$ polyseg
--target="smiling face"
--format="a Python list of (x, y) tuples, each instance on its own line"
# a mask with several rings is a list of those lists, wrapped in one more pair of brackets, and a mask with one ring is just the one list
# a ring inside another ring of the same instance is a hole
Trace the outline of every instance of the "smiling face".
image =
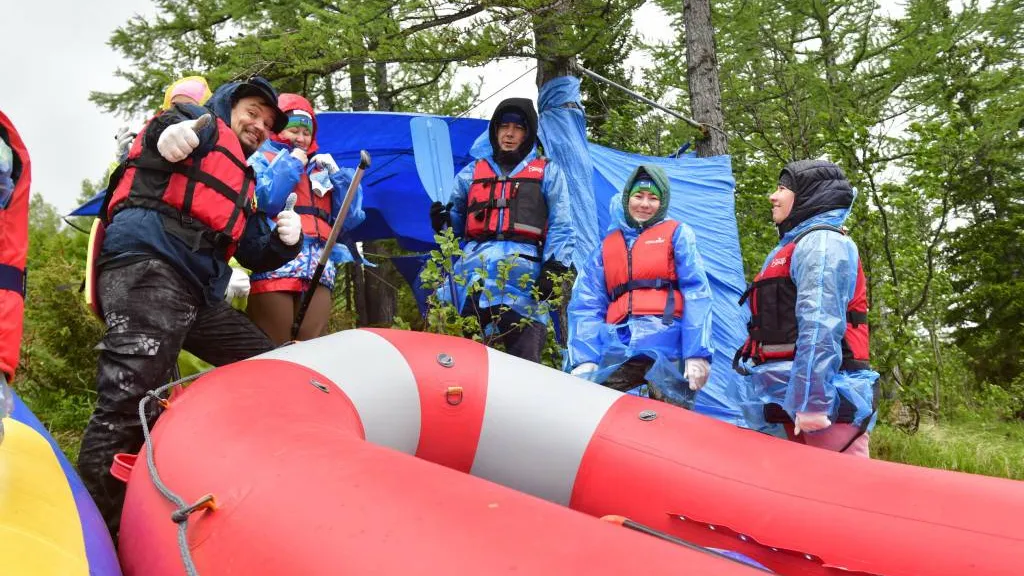
[(779, 185), (776, 190), (770, 195), (769, 199), (771, 203), (772, 218), (775, 224), (781, 224), (790, 214), (792, 210), (795, 198), (795, 193), (785, 186)]
[(646, 190), (639, 190), (630, 195), (628, 205), (629, 214), (637, 223), (643, 223), (651, 219), (659, 210), (661, 203), (660, 198), (653, 192)]
[(266, 139), (271, 132), (274, 124), (275, 116), (273, 109), (260, 98), (255, 96), (248, 96), (238, 100), (231, 110), (231, 129), (238, 137), (243, 150), (247, 156), (255, 152)]
[(497, 131), (497, 138), (499, 146), (502, 151), (509, 152), (515, 151), (524, 142), (527, 132), (526, 128), (518, 124), (509, 122), (500, 124)]
[(299, 148), (303, 150), (308, 150), (312, 140), (312, 134), (308, 128), (298, 126), (294, 126), (285, 129), (278, 134), (281, 138), (289, 141), (294, 148)]

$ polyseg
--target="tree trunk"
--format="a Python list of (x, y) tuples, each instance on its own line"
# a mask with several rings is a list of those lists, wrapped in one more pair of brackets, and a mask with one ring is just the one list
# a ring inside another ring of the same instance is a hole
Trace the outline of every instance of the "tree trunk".
[[(397, 294), (393, 280), (394, 273), (390, 261), (380, 258), (377, 268), (364, 268), (364, 286), (366, 298), (366, 325), (377, 327), (390, 327), (394, 324), (394, 320), (397, 309)], [(389, 255), (390, 251), (386, 243), (378, 241), (363, 242), (363, 248), (365, 252), (384, 256)]]
[(353, 58), (349, 64), (350, 74), (351, 98), (351, 104), (353, 111), (368, 111), (370, 103), (366, 79), (366, 65), (365, 60), (358, 58)]
[(534, 18), (534, 30), (537, 59), (536, 83), (539, 88), (548, 81), (554, 78), (571, 74), (571, 64), (574, 60), (573, 55), (563, 55), (559, 40), (564, 36), (563, 29), (569, 24), (566, 20), (574, 3), (568, 0), (557, 4), (555, 8)]
[[(380, 292), (376, 284), (360, 264), (352, 264), (357, 320), (357, 325), (361, 327), (379, 325), (389, 309), (393, 319), (394, 304), (386, 301), (388, 297)], [(368, 111), (370, 107), (370, 96), (367, 84), (366, 71), (366, 61), (362, 59), (353, 59), (349, 66), (352, 98), (352, 108), (356, 111)], [(363, 244), (363, 250), (373, 252), (373, 243), (369, 242)], [(389, 320), (385, 325), (390, 326), (393, 322)]]
[(369, 315), (366, 300), (366, 291), (364, 270), (363, 265), (353, 262), (346, 265), (350, 267), (354, 298), (354, 306), (356, 314), (356, 325), (359, 327), (369, 326)]
[(718, 66), (712, 21), (710, 0), (684, 0), (684, 17), (688, 87), (690, 99), (690, 107), (696, 121), (715, 128), (708, 128), (707, 136), (696, 141), (696, 152), (699, 157), (707, 157), (727, 154), (727, 142), (724, 134), (721, 130), (723, 126), (720, 85), (718, 75)]

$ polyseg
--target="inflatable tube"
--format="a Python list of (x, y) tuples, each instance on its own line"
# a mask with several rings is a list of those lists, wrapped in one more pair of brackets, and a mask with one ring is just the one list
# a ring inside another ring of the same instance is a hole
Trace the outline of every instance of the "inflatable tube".
[(10, 418), (4, 419), (5, 436), (0, 448), (0, 573), (6, 575), (45, 576), (117, 576), (121, 574), (111, 539), (100, 514), (74, 469), (44, 427), (19, 398), (15, 397), (15, 407)]
[(103, 321), (103, 315), (99, 301), (98, 282), (99, 270), (97, 264), (100, 257), (105, 234), (105, 227), (100, 218), (95, 218), (90, 230), (85, 268), (84, 290), (83, 288), (85, 301), (87, 305), (97, 318)]
[[(726, 574), (750, 572), (750, 568), (588, 518), (617, 514), (694, 544), (739, 552), (782, 574), (1017, 575), (1024, 557), (1024, 483), (860, 459), (775, 439), (643, 398), (624, 395), (462, 339), (406, 331), (354, 330), (283, 348), (206, 374), (168, 405), (152, 435), (156, 466), (166, 485), (190, 502), (212, 493), (217, 509), (196, 512), (188, 520), (188, 545), (201, 574), (299, 573), (450, 574), (542, 573), (547, 574)], [(125, 574), (178, 574), (182, 571), (171, 504), (156, 491), (144, 462), (131, 470), (119, 544)]]

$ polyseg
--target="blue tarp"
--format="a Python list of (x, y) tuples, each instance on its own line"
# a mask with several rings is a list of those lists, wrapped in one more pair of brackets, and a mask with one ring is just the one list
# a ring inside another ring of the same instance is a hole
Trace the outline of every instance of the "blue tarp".
[[(409, 122), (415, 114), (364, 112), (325, 112), (317, 114), (318, 126), (317, 140), (320, 153), (330, 153), (339, 165), (353, 167), (358, 164), (359, 150), (364, 149), (371, 155), (372, 163), (363, 178), (365, 221), (349, 235), (353, 241), (362, 241), (396, 237), (403, 247), (410, 250), (426, 250), (433, 246), (433, 232), (430, 227), (428, 213), (430, 201), (419, 181), (415, 166)], [(473, 160), (469, 148), (477, 136), (487, 129), (487, 120), (464, 118), (444, 118), (449, 128), (456, 172)], [(70, 216), (98, 216), (102, 198), (102, 192), (72, 212)]]
[[(742, 381), (731, 369), (732, 354), (743, 342), (748, 313), (736, 304), (745, 287), (735, 212), (730, 158), (726, 157), (699, 159), (689, 155), (678, 158), (653, 158), (627, 153), (588, 143), (583, 153), (579, 117), (565, 108), (549, 108), (571, 100), (573, 84), (561, 83), (543, 99), (541, 121), (547, 153), (561, 160), (576, 202), (574, 217), (586, 222), (583, 232), (585, 245), (596, 247), (598, 238), (590, 239), (591, 229), (602, 235), (607, 229), (609, 200), (618, 192), (633, 169), (641, 163), (654, 163), (664, 168), (671, 180), (672, 200), (668, 215), (693, 227), (715, 297), (713, 340), (716, 349), (711, 377), (704, 393), (698, 395), (697, 410), (739, 424), (739, 412), (728, 407)], [(363, 180), (366, 219), (349, 237), (355, 241), (394, 238), (407, 250), (426, 250), (434, 247), (428, 213), (430, 200), (419, 181), (414, 162), (409, 124), (412, 113), (318, 113), (319, 130), (317, 138), (321, 151), (331, 153), (340, 165), (355, 166), (361, 147), (372, 155), (372, 165)], [(481, 119), (443, 118), (448, 123), (456, 172), (473, 160), (472, 145), (487, 130), (487, 122)], [(588, 199), (585, 185), (574, 184), (584, 174), (587, 160), (593, 163), (592, 178), (593, 201)], [(71, 215), (96, 215), (101, 200), (95, 197)], [(414, 258), (396, 263), (406, 279), (413, 277)], [(413, 290), (418, 297), (426, 295), (422, 290)], [(555, 119), (548, 116), (554, 109)]]

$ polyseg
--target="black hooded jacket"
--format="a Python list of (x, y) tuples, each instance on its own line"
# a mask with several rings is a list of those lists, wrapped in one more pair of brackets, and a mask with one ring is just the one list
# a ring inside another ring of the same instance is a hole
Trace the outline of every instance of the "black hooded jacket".
[(802, 160), (788, 163), (780, 173), (779, 184), (793, 191), (795, 195), (793, 207), (788, 217), (777, 226), (780, 238), (787, 232), (802, 222), (815, 215), (837, 209), (845, 209), (850, 207), (854, 199), (853, 188), (840, 167), (831, 162), (820, 160)]
[[(531, 100), (523, 98), (509, 98), (502, 101), (495, 110), (489, 124), (489, 139), (493, 152), (493, 159), (505, 173), (509, 172), (527, 156), (537, 143), (538, 127), (538, 115)], [(527, 136), (516, 151), (509, 152), (502, 151), (498, 144), (498, 129), (501, 123), (501, 115), (508, 111), (517, 111), (525, 117), (527, 124)]]
[[(155, 257), (168, 262), (193, 286), (197, 295), (210, 302), (223, 299), (231, 274), (231, 269), (226, 261), (205, 250), (195, 251), (181, 239), (166, 229), (167, 223), (160, 213), (146, 208), (137, 207), (120, 210), (108, 226), (99, 262), (100, 267), (125, 265), (142, 260)], [(266, 215), (258, 210), (248, 218), (235, 253), (235, 259), (243, 266), (254, 272), (274, 270), (297, 256), (302, 246), (301, 240), (294, 246), (286, 246), (271, 229)], [(210, 112), (230, 125), (232, 105), (240, 98), (239, 89), (240, 83), (232, 83), (220, 87), (203, 106), (178, 104), (156, 117), (147, 125), (144, 135), (144, 146), (155, 152), (160, 135), (169, 126), (178, 122), (197, 118)], [(216, 126), (212, 123), (199, 131), (200, 145), (192, 152), (191, 157), (201, 157), (211, 151), (216, 141)], [(147, 177), (168, 179), (170, 175), (156, 174)]]

